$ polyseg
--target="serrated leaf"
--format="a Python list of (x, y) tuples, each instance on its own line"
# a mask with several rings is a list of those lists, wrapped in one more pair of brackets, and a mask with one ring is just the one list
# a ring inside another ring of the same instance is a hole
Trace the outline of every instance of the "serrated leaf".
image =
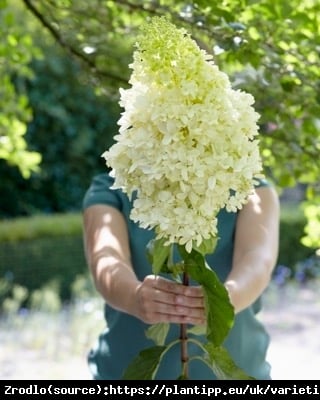
[(219, 380), (255, 380), (255, 378), (248, 375), (239, 367), (236, 364), (231, 357), (226, 349), (220, 346), (215, 346), (211, 343), (204, 344), (204, 346), (208, 352), (208, 356), (209, 356), (211, 367), (214, 373)]
[(150, 348), (143, 350), (133, 359), (125, 371), (122, 378), (124, 380), (153, 380), (157, 372), (162, 358), (167, 348), (166, 346), (155, 346)]
[(155, 344), (160, 346), (164, 345), (170, 327), (169, 323), (160, 323), (152, 325), (146, 330), (146, 337), (154, 341)]

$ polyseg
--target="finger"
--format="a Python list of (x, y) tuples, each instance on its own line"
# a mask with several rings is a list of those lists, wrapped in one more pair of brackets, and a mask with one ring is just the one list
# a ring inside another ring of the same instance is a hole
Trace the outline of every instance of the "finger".
[(186, 286), (180, 283), (175, 282), (164, 278), (162, 277), (157, 276), (153, 278), (153, 283), (154, 287), (160, 290), (172, 293), (179, 294), (186, 296), (203, 298), (203, 291), (201, 286)]
[(204, 309), (204, 303), (205, 305), (204, 297), (194, 297), (186, 296), (183, 294), (178, 294), (157, 289), (154, 288), (152, 293), (150, 293), (150, 296), (154, 302), (162, 303), (166, 305), (171, 305), (176, 307), (179, 306), (184, 307), (187, 309), (193, 309), (191, 308), (200, 309)]
[(203, 325), (205, 325), (205, 318), (202, 316), (179, 315), (175, 314), (170, 314), (160, 313), (154, 315), (155, 321), (156, 322), (164, 322), (182, 324)]
[(195, 308), (199, 308), (204, 309), (205, 303), (204, 297), (203, 296), (199, 297), (192, 297), (184, 295), (176, 295), (174, 299), (175, 304), (187, 307), (190, 309)]
[(184, 316), (188, 316), (192, 317), (201, 318), (204, 316), (205, 311), (203, 307), (193, 307), (195, 306), (190, 307), (172, 304), (162, 303), (163, 302), (159, 302), (154, 304), (154, 312), (159, 313), (174, 315)]

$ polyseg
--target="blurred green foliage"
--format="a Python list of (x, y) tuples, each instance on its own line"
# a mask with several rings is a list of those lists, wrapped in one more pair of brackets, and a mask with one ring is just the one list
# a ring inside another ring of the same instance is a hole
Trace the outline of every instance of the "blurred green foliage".
[(30, 295), (41, 288), (46, 287), (57, 294), (63, 300), (70, 299), (72, 284), (78, 276), (89, 274), (84, 255), (82, 237), (82, 223), (80, 214), (38, 216), (4, 221), (0, 223), (0, 275), (9, 284), (3, 287), (3, 296), (7, 297), (8, 293), (17, 285), (27, 288), (28, 294), (27, 299), (30, 300)]
[(65, 300), (69, 299), (71, 294), (70, 289), (72, 283), (78, 275), (82, 275), (88, 272), (82, 249), (82, 238), (79, 236), (66, 236), (41, 238), (25, 241), (0, 243), (1, 262), (0, 263), (0, 275), (12, 284), (18, 284), (27, 288), (30, 293), (46, 285), (50, 285), (59, 296)]
[(40, 212), (57, 213), (80, 209), (83, 196), (93, 175), (105, 169), (105, 165), (101, 157), (102, 152), (112, 143), (112, 139), (116, 131), (117, 106), (114, 102), (110, 102), (105, 96), (96, 96), (92, 87), (84, 84), (79, 83), (80, 78), (79, 65), (74, 61), (64, 56), (58, 48), (52, 47), (44, 60), (34, 60), (32, 66), (35, 76), (31, 81), (26, 81), (22, 78), (17, 78), (17, 84), (25, 86), (25, 90), (28, 95), (30, 105), (34, 111), (33, 119), (29, 124), (26, 136), (30, 147), (42, 154), (41, 169), (27, 180), (21, 175), (18, 168), (13, 168), (3, 161), (0, 164), (1, 181), (0, 186), (0, 217), (10, 217), (35, 214)]
[(31, 217), (21, 217), (14, 219), (0, 220), (0, 243), (5, 242), (10, 242), (12, 243), (22, 241), (42, 238), (47, 237), (76, 236), (81, 235), (82, 225), (81, 215), (78, 213), (69, 213), (67, 214), (57, 213), (53, 215), (35, 215)]
[(303, 213), (303, 210), (295, 204), (289, 204), (285, 205), (282, 205), (281, 212), (280, 235), (278, 265), (284, 265), (293, 270), (297, 262), (305, 259), (314, 253), (315, 250), (302, 245), (301, 240), (306, 222), (306, 219)]
[(33, 73), (29, 65), (32, 59), (40, 57), (41, 53), (39, 49), (35, 46), (30, 32), (26, 31), (14, 9), (10, 7), (6, 0), (0, 2), (0, 108), (0, 159), (6, 160), (9, 164), (17, 167), (20, 173), (24, 178), (28, 178), (32, 172), (38, 171), (41, 158), (41, 154), (29, 149), (25, 135), (27, 130), (27, 123), (31, 120), (32, 112), (28, 104), (28, 98), (24, 92), (16, 90), (14, 82), (14, 77), (18, 76), (28, 79), (32, 78)]

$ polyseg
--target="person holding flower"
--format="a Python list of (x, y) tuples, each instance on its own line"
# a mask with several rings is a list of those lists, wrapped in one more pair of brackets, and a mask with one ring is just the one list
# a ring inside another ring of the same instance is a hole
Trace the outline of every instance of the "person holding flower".
[[(94, 178), (84, 200), (84, 230), (86, 254), (96, 286), (106, 302), (105, 315), (107, 322), (106, 327), (89, 356), (90, 368), (95, 379), (120, 379), (124, 369), (135, 354), (152, 343), (144, 336), (147, 325), (159, 322), (202, 324), (205, 317), (202, 290), (198, 287), (187, 287), (158, 276), (150, 276), (150, 267), (145, 252), (145, 247), (152, 236), (152, 231), (140, 228), (128, 218), (132, 204), (120, 190), (110, 190), (113, 180), (106, 172)], [(218, 223), (220, 238), (215, 252), (207, 258), (209, 265), (213, 265), (224, 282), (236, 311), (235, 324), (226, 341), (226, 346), (240, 366), (258, 379), (268, 379), (270, 375), (270, 367), (266, 359), (269, 341), (268, 335), (256, 314), (260, 311), (261, 303), (260, 296), (268, 285), (277, 258), (279, 209), (277, 194), (273, 188), (262, 181), (245, 206), (236, 215), (222, 211), (218, 216)], [(159, 375), (162, 379), (169, 379), (176, 374), (180, 367), (178, 354), (172, 357), (160, 368)], [(194, 363), (193, 379), (213, 379), (211, 371)]]
[[(86, 257), (95, 285), (105, 302), (106, 327), (89, 355), (89, 365), (94, 379), (121, 379), (131, 360), (153, 343), (147, 333), (150, 325), (171, 326), (166, 337), (169, 342), (182, 335), (179, 326), (209, 327), (211, 338), (231, 308), (235, 318), (223, 344), (236, 364), (252, 379), (271, 379), (271, 368), (267, 360), (269, 336), (257, 315), (261, 308), (261, 296), (269, 284), (278, 254), (279, 216), (279, 201), (275, 188), (263, 178), (257, 140), (257, 115), (252, 107), (252, 96), (232, 89), (228, 79), (211, 61), (210, 57), (185, 33), (161, 18), (147, 25), (139, 40), (132, 67), (131, 88), (121, 92), (121, 103), (125, 110), (119, 122), (121, 128), (115, 144), (103, 154), (110, 171), (95, 176), (83, 200), (84, 244)], [(188, 345), (188, 356), (192, 361), (188, 366), (188, 379), (197, 380), (218, 379), (216, 372), (199, 359), (202, 346), (198, 347), (192, 339)], [(157, 367), (155, 379), (177, 379), (181, 374), (181, 360), (178, 347), (172, 347), (169, 352), (161, 353), (161, 364)], [(158, 268), (153, 271), (147, 250), (156, 238)], [(183, 284), (173, 278), (185, 267), (194, 279)], [(224, 289), (216, 296), (209, 271), (214, 271)], [(219, 302), (225, 293), (230, 309)], [(207, 312), (213, 304), (214, 312)]]

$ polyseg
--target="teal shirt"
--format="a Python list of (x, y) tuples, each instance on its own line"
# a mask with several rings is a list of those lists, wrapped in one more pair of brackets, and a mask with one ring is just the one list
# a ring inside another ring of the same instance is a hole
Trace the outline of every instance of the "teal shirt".
[[(124, 371), (135, 356), (143, 349), (151, 347), (155, 344), (145, 336), (145, 331), (149, 326), (138, 319), (127, 314), (117, 311), (106, 304), (104, 312), (106, 323), (105, 329), (99, 336), (95, 345), (91, 350), (88, 356), (89, 367), (95, 380), (120, 380)], [(261, 298), (251, 306), (236, 315), (234, 324), (225, 341), (224, 346), (229, 352), (234, 361), (249, 375), (261, 380), (270, 380), (270, 366), (266, 359), (266, 355), (269, 343), (269, 337), (264, 327), (256, 316), (261, 307)], [(129, 217), (132, 205), (127, 196), (119, 190), (109, 189), (114, 180), (106, 173), (102, 173), (94, 178), (91, 185), (85, 195), (83, 202), (84, 209), (92, 205), (103, 204), (115, 207), (122, 213), (127, 223), (129, 235), (132, 264), (136, 274), (140, 280), (151, 273), (151, 267), (146, 257), (146, 245), (154, 236), (153, 231), (140, 228), (138, 224), (132, 221)], [(229, 213), (222, 209), (218, 215), (218, 224), (219, 240), (214, 253), (205, 258), (208, 264), (216, 273), (223, 282), (231, 269), (234, 244), (234, 236), (237, 213)], [(179, 346), (174, 346), (162, 359), (156, 378), (160, 380), (175, 380), (181, 374), (180, 350)], [(210, 369), (200, 361), (192, 361), (189, 366), (189, 380), (212, 380), (216, 378)], [(168, 341), (179, 338), (179, 325), (171, 324)], [(188, 348), (189, 355), (196, 354), (200, 350), (191, 344)], [(268, 182), (260, 182), (260, 186), (268, 185)]]

